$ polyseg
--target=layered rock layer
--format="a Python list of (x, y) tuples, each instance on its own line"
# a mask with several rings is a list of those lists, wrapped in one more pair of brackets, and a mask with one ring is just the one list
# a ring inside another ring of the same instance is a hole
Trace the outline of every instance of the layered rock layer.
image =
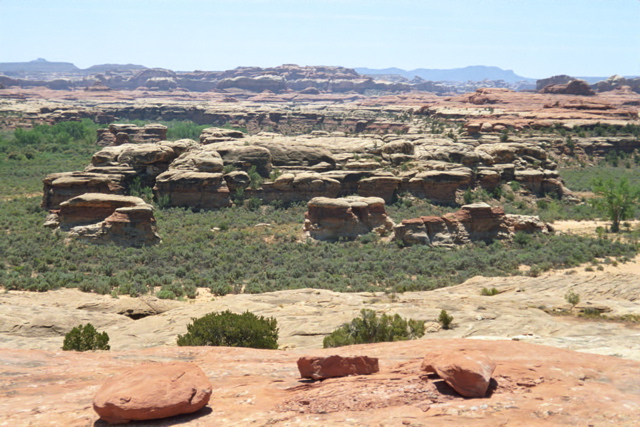
[(424, 216), (419, 218), (403, 220), (401, 224), (394, 227), (394, 239), (405, 245), (421, 244), (435, 246), (448, 246), (468, 243), (472, 241), (485, 241), (509, 239), (518, 231), (547, 233), (553, 230), (535, 216), (511, 215), (505, 214), (503, 208), (493, 208), (484, 202), (462, 206), (461, 210), (440, 217), (436, 216)]

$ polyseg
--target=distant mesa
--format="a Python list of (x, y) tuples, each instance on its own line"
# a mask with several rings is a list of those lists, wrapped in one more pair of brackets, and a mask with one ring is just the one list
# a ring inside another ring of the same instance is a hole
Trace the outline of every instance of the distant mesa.
[[(302, 66), (287, 64), (275, 67), (243, 67), (222, 71), (176, 71), (133, 64), (103, 64), (81, 69), (71, 63), (53, 62), (40, 58), (29, 62), (0, 63), (0, 83), (7, 87), (45, 87), (55, 90), (84, 89), (99, 92), (108, 89), (116, 90), (172, 91), (191, 92), (259, 93), (264, 94), (263, 100), (267, 102), (271, 95), (297, 92), (307, 99), (319, 99), (333, 93), (352, 93), (364, 95), (416, 92), (429, 92), (441, 95), (466, 93), (485, 88), (498, 88), (516, 91), (539, 90), (550, 84), (567, 84), (575, 78), (553, 78), (538, 80), (517, 75), (513, 71), (491, 66), (473, 66), (444, 70), (423, 68), (407, 71), (397, 68), (378, 69), (360, 68), (353, 69), (337, 66)], [(585, 87), (578, 90), (574, 87), (557, 89), (549, 93), (587, 94), (589, 84), (594, 91), (612, 90), (624, 86), (640, 93), (640, 79), (613, 76), (603, 84), (604, 78), (583, 77)]]

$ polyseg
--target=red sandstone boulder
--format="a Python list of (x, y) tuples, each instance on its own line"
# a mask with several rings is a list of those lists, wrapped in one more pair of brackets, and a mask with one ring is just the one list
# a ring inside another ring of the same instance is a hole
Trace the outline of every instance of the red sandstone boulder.
[(485, 397), (490, 384), (491, 376), (496, 367), (494, 362), (488, 357), (482, 353), (474, 352), (464, 353), (464, 352), (459, 353), (431, 356), (429, 355), (423, 360), (422, 369), (428, 372), (434, 372), (443, 379), (460, 394), (465, 397)]
[(197, 365), (181, 362), (174, 362), (165, 364), (156, 363), (137, 366), (126, 371), (106, 381), (95, 395), (93, 402), (94, 409), (103, 420), (112, 423), (121, 423), (136, 420), (146, 420), (162, 418), (195, 412), (206, 406), (209, 401), (212, 391), (211, 385), (205, 374)]
[(297, 360), (297, 364), (301, 377), (316, 380), (354, 375), (367, 375), (379, 372), (378, 359), (365, 356), (349, 357), (343, 357), (335, 355), (327, 357), (303, 357)]

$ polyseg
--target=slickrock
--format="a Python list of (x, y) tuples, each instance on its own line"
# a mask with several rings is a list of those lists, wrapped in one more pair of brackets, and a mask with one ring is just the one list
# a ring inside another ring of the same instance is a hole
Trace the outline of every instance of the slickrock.
[(297, 363), (298, 369), (302, 378), (309, 378), (314, 380), (318, 380), (355, 375), (367, 375), (379, 372), (378, 359), (365, 356), (348, 357), (344, 357), (337, 355), (333, 355), (328, 357), (315, 357), (309, 356), (298, 359)]
[(124, 423), (135, 420), (151, 420), (195, 412), (207, 405), (211, 396), (212, 390), (211, 384), (202, 370), (197, 365), (181, 362), (170, 362), (139, 365), (109, 379), (100, 387), (93, 400), (93, 408), (102, 419), (110, 423)]
[[(1, 388), (0, 419), (10, 425), (92, 425), (99, 420), (92, 407), (92, 400), (99, 387), (111, 377), (153, 362), (169, 363), (187, 361), (200, 367), (210, 382), (213, 397), (208, 408), (153, 423), (192, 426), (269, 424), (311, 426), (344, 425), (424, 425), (443, 426), (460, 425), (483, 426), (609, 425), (636, 427), (640, 421), (640, 392), (637, 381), (640, 376), (640, 362), (577, 352), (513, 341), (448, 340), (434, 339), (372, 344), (345, 347), (340, 350), (345, 357), (367, 354), (380, 360), (380, 372), (373, 375), (349, 376), (310, 383), (300, 379), (296, 364), (301, 352), (219, 347), (160, 347), (138, 350), (87, 353), (0, 349), (0, 384)], [(454, 354), (462, 351), (480, 352), (493, 360), (496, 365), (492, 378), (495, 382), (491, 395), (479, 400), (460, 397), (445, 381), (427, 375), (419, 368), (425, 353)], [(335, 354), (335, 349), (318, 349), (312, 353), (318, 358)]]

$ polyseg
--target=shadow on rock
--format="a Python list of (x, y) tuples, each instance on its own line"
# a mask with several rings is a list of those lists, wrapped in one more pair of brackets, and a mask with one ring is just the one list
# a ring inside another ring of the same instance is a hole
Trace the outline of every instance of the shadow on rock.
[(176, 415), (176, 416), (152, 420), (131, 421), (123, 424), (110, 424), (100, 418), (94, 422), (93, 427), (120, 426), (128, 426), (132, 427), (139, 426), (144, 426), (165, 427), (179, 425), (188, 423), (199, 418), (205, 417), (213, 412), (209, 405), (200, 410), (189, 414)]

